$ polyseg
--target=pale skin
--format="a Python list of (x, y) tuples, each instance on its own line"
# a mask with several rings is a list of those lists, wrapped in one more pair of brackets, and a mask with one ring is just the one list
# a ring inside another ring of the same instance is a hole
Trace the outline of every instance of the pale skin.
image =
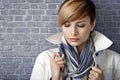
[[(87, 16), (82, 19), (80, 19), (70, 22), (66, 22), (61, 28), (65, 38), (67, 42), (71, 45), (75, 47), (77, 47), (78, 53), (81, 53), (81, 51), (89, 37), (90, 31), (92, 31), (96, 24), (96, 20), (93, 20), (95, 21), (91, 23), (90, 18)], [(64, 62), (62, 58), (63, 57), (60, 57), (59, 53), (54, 53), (51, 58), (50, 60), (50, 64), (52, 75), (52, 80), (60, 80), (60, 78), (61, 74), (64, 69)], [(104, 80), (103, 76), (103, 72), (102, 71), (99, 67), (99, 66), (96, 67), (92, 66), (92, 70), (91, 70), (89, 75), (87, 76), (89, 77), (88, 80)]]

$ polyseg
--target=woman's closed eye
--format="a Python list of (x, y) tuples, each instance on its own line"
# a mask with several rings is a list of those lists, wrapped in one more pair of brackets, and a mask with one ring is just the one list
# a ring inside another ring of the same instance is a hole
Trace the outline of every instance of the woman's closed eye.
[(82, 28), (86, 26), (84, 25), (83, 25), (77, 24), (76, 26), (80, 28)]

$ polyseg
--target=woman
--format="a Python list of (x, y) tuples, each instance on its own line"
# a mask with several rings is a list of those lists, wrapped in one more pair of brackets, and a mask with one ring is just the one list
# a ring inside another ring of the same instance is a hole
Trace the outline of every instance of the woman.
[(120, 75), (119, 77), (120, 71), (120, 55), (117, 53), (111, 50), (106, 49), (108, 48), (112, 45), (112, 41), (110, 40), (102, 34), (97, 31), (93, 31), (94, 28), (96, 24), (95, 14), (96, 15), (94, 3), (90, 0), (65, 0), (60, 7), (58, 14), (58, 22), (61, 27), (62, 31), (62, 33), (59, 33), (52, 36), (47, 39), (48, 41), (53, 43), (59, 45), (59, 48), (53, 49), (48, 50), (41, 53), (40, 54), (37, 58), (35, 63), (31, 77), (31, 80), (79, 80), (120, 80)]

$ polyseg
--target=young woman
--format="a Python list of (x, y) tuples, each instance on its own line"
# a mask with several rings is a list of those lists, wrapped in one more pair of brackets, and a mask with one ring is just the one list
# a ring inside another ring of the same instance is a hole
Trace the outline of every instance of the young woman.
[(34, 66), (33, 71), (31, 75), (31, 80), (79, 80), (120, 80), (120, 55), (117, 53), (111, 50), (106, 49), (108, 48), (112, 45), (112, 41), (99, 32), (93, 30), (96, 24), (96, 20), (95, 17), (96, 13), (95, 11), (95, 7), (94, 3), (90, 0), (65, 0), (60, 7), (58, 14), (58, 22), (61, 27), (62, 31), (62, 33), (59, 33), (52, 36), (48, 38), (48, 41), (53, 43), (59, 45), (59, 48), (58, 48), (47, 50), (41, 53), (40, 54), (37, 58)]

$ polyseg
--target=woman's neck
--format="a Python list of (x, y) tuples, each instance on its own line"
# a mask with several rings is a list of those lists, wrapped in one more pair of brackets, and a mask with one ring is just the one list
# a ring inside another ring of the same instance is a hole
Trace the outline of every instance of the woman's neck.
[(87, 41), (84, 42), (84, 43), (78, 46), (77, 47), (78, 54), (80, 55), (83, 49), (86, 44)]

